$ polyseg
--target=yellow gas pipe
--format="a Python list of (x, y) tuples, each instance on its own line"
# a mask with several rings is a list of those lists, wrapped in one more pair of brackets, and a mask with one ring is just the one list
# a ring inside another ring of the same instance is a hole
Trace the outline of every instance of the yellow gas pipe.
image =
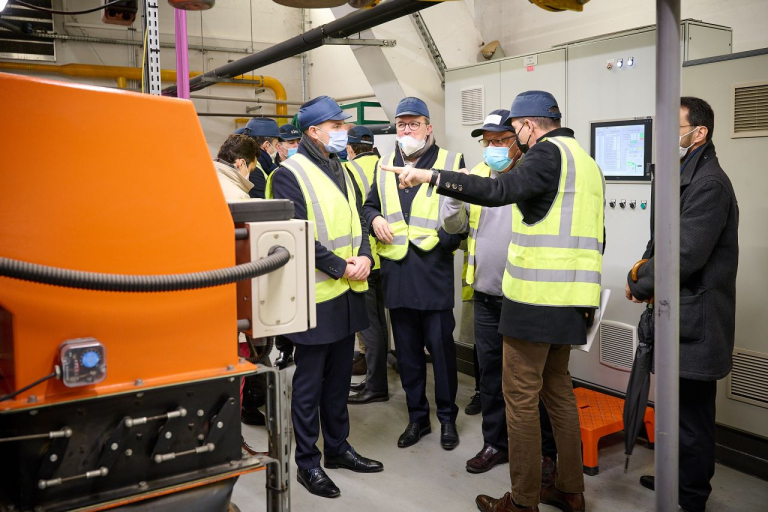
[[(53, 65), (32, 63), (0, 62), (0, 70), (14, 70), (35, 71), (93, 78), (111, 78), (116, 79), (118, 87), (125, 88), (127, 80), (141, 80), (142, 68), (77, 64)], [(276, 100), (285, 101), (287, 97), (285, 89), (281, 82), (272, 77), (259, 75), (243, 75), (234, 78), (259, 81), (255, 84), (244, 84), (223, 82), (216, 85), (230, 85), (267, 88), (272, 90)], [(176, 82), (176, 71), (163, 69), (161, 73), (161, 80), (165, 82)], [(284, 115), (287, 119), (287, 104), (276, 104), (276, 115)], [(203, 73), (190, 70), (189, 75), (190, 79)]]

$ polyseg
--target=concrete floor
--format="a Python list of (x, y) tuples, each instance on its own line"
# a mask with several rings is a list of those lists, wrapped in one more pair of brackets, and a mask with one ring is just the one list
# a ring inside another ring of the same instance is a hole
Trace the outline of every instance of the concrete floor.
[[(333, 500), (312, 496), (296, 480), (296, 467), (291, 455), (291, 503), (293, 511), (364, 511), (368, 512), (415, 511), (461, 512), (477, 510), (474, 501), (477, 493), (499, 497), (510, 489), (508, 465), (498, 466), (485, 474), (473, 475), (465, 471), (465, 462), (482, 449), (481, 416), (466, 416), (462, 411), (473, 393), (474, 379), (460, 373), (457, 403), (461, 409), (457, 421), (461, 444), (450, 453), (439, 446), (439, 423), (432, 411), (433, 432), (413, 447), (401, 449), (395, 445), (408, 420), (404, 393), (397, 374), (389, 368), (390, 401), (349, 407), (351, 427), (350, 444), (362, 455), (382, 461), (385, 468), (381, 474), (359, 474), (344, 470), (327, 470), (328, 474), (341, 490), (341, 496)], [(587, 508), (590, 512), (652, 511), (654, 507), (654, 493), (641, 487), (638, 482), (642, 474), (653, 474), (653, 451), (641, 445), (636, 446), (628, 474), (624, 474), (624, 446), (622, 432), (602, 440), (599, 453), (600, 475), (585, 476)], [(718, 464), (713, 481), (713, 492), (708, 503), (708, 511), (768, 511), (768, 483)], [(266, 509), (264, 472), (257, 472), (241, 477), (234, 490), (233, 500), (243, 512), (262, 511)], [(263, 428), (243, 425), (243, 435), (254, 448), (266, 451), (266, 440)], [(433, 405), (431, 365), (428, 380), (428, 398)], [(556, 512), (556, 508), (541, 505), (541, 512)], [(289, 368), (289, 382), (294, 368)]]

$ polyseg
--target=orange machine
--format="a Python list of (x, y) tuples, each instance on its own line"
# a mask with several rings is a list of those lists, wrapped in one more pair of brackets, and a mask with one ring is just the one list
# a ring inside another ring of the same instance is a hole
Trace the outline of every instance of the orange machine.
[[(66, 288), (0, 277), (0, 395), (7, 397), (0, 402), (0, 510), (96, 510), (228, 479), (262, 465), (240, 460), (239, 377), (257, 368), (236, 355), (237, 323), (235, 284), (184, 291), (144, 293), (108, 292)], [(0, 73), (0, 160), (0, 257), (65, 269), (128, 275), (180, 274), (232, 267), (235, 263), (234, 224), (217, 179), (193, 105), (187, 101), (23, 77)], [(75, 370), (105, 364), (106, 379), (88, 377), (83, 386), (69, 386), (54, 377), (9, 399), (17, 390), (59, 370), (63, 362), (62, 349), (88, 338), (100, 348), (87, 355), (88, 344), (71, 356)], [(220, 509), (208, 503), (206, 510)]]

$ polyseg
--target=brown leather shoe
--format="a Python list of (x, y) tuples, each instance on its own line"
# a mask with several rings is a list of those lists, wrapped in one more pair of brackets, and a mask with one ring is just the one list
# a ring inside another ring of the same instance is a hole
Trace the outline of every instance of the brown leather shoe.
[(539, 512), (539, 509), (537, 505), (530, 507), (521, 507), (516, 504), (512, 498), (512, 494), (508, 492), (498, 500), (486, 495), (478, 495), (476, 498), (476, 505), (481, 512)]
[(353, 359), (353, 363), (352, 374), (357, 376), (362, 375), (366, 375), (367, 371), (367, 367), (366, 360), (364, 354), (359, 354)]
[(559, 490), (553, 484), (549, 486), (542, 486), (540, 496), (541, 503), (553, 506), (564, 512), (585, 512), (586, 507), (583, 493), (566, 493)]
[(554, 486), (555, 481), (556, 469), (556, 464), (554, 460), (546, 456), (542, 456), (542, 475), (541, 480), (542, 488), (550, 486)]
[(485, 444), (482, 450), (473, 458), (467, 461), (466, 466), (466, 470), (471, 473), (476, 474), (487, 472), (495, 466), (501, 464), (508, 462), (508, 452), (498, 450), (489, 444)]

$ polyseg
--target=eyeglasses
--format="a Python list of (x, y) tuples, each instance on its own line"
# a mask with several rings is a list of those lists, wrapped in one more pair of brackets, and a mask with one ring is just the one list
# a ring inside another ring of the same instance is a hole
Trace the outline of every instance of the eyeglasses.
[(427, 123), (418, 122), (414, 121), (415, 122), (404, 123), (406, 122), (399, 122), (395, 125), (398, 131), (399, 130), (403, 130), (407, 127), (411, 129), (413, 131), (417, 130), (423, 125)]
[(481, 139), (477, 142), (483, 146), (484, 148), (489, 146), (498, 147), (508, 147), (508, 143), (517, 137), (514, 135), (502, 138), (490, 140), (486, 139)]

